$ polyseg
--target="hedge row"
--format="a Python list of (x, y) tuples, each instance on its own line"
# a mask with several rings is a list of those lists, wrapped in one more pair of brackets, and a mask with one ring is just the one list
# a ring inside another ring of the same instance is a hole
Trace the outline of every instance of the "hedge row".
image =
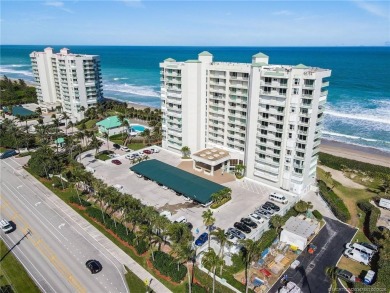
[(361, 200), (357, 202), (358, 207), (364, 212), (365, 212), (366, 216), (364, 224), (369, 238), (371, 239), (375, 238), (373, 236), (374, 232), (378, 231), (377, 226), (377, 221), (380, 216), (380, 210), (369, 202), (369, 201), (365, 200)]
[(317, 210), (313, 210), (313, 211), (312, 213), (314, 217), (318, 220), (322, 220), (323, 218), (322, 214)]
[(344, 222), (345, 222), (351, 219), (351, 217), (349, 211), (342, 200), (330, 189), (327, 187), (326, 183), (320, 180), (318, 182), (320, 193), (321, 195), (328, 204), (330, 208), (336, 217), (340, 220)]
[(349, 169), (358, 170), (364, 172), (370, 173), (372, 174), (377, 173), (390, 174), (390, 168), (378, 165), (375, 165), (354, 160), (346, 159), (347, 158), (337, 157), (329, 154), (323, 153), (319, 153), (319, 160), (321, 164), (329, 167), (333, 169), (339, 170), (341, 171), (346, 168)]
[(91, 203), (83, 199), (78, 197), (79, 196), (71, 196), (69, 199), (70, 203), (74, 203), (82, 206), (87, 207), (91, 206)]
[(154, 267), (161, 273), (166, 276), (170, 277), (172, 281), (177, 282), (179, 282), (185, 278), (187, 272), (187, 268), (182, 264), (178, 264), (178, 262), (171, 256), (161, 251), (156, 251), (154, 254), (154, 261), (152, 258), (150, 259), (152, 262)]
[[(208, 290), (201, 286), (195, 283), (193, 284), (192, 284), (191, 288), (191, 292), (194, 293), (208, 293)], [(189, 289), (187, 285), (186, 288), (186, 293), (189, 293)]]

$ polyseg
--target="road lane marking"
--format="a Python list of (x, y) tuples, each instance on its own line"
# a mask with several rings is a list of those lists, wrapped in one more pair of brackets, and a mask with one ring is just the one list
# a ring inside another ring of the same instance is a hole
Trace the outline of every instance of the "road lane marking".
[[(48, 190), (51, 193), (53, 192), (43, 185), (43, 190), (40, 190), (42, 183), (27, 172), (22, 169), (20, 173), (24, 172), (28, 173), (23, 175), (23, 179), (29, 181), (39, 192), (35, 191), (17, 176), (16, 178), (25, 186), (35, 194), (39, 197), (43, 195), (56, 207), (64, 213), (64, 215), (60, 215), (57, 210), (56, 210), (51, 207), (46, 203), (47, 207), (53, 211), (69, 225), (76, 233), (82, 237), (91, 245), (97, 250), (101, 252), (101, 250), (96, 247), (94, 243), (89, 240), (80, 232), (67, 221), (64, 217), (68, 216), (72, 223), (76, 224), (94, 240), (97, 244), (105, 249), (108, 254), (112, 256), (119, 264), (123, 263), (114, 255), (101, 243), (94, 237), (79, 223), (78, 218), (74, 219), (67, 213), (67, 209), (72, 209), (63, 202), (63, 204), (68, 208), (62, 211), (61, 207), (51, 198), (53, 194), (48, 194)], [(119, 269), (112, 259), (108, 257), (105, 253), (101, 254), (115, 267), (121, 278), (123, 284), (126, 291), (124, 292), (129, 292), (124, 276)], [(10, 167), (15, 171), (17, 170), (5, 161), (3, 162)], [(57, 230), (68, 242), (69, 240)], [(47, 220), (38, 210), (39, 214)], [(31, 180), (31, 178), (37, 180), (35, 181)], [(89, 223), (87, 223), (89, 229), (90, 228)], [(26, 200), (23, 194), (22, 197)], [(36, 215), (35, 216), (42, 222)], [(46, 226), (43, 222), (42, 224)], [(50, 233), (52, 231), (49, 229)], [(52, 233), (57, 239), (57, 237)], [(20, 200), (20, 199), (16, 196)]]
[(40, 201), (36, 203), (35, 204), (36, 207), (40, 204), (42, 203)]
[(65, 223), (61, 223), (58, 227), (60, 229), (65, 226)]

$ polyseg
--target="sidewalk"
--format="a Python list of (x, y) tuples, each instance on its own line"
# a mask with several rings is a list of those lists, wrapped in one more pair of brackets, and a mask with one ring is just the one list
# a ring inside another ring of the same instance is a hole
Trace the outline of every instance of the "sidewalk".
[(159, 293), (171, 292), (169, 289), (142, 267), (104, 235), (70, 207), (42, 184), (25, 170), (21, 169), (19, 172), (34, 182), (36, 187), (40, 186), (40, 190), (44, 190), (44, 194), (63, 212), (71, 218), (74, 222), (108, 251), (120, 263), (126, 266), (143, 281), (148, 280), (148, 281), (153, 280), (150, 285), (152, 290)]

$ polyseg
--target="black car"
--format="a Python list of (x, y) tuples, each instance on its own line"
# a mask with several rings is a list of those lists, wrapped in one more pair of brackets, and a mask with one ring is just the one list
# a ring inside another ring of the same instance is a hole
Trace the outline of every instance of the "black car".
[(95, 274), (101, 271), (102, 270), (102, 266), (99, 261), (95, 260), (88, 260), (86, 263), (86, 267), (90, 270), (92, 274)]
[[(228, 228), (227, 232), (225, 233), (228, 234), (229, 234), (233, 236), (233, 238), (236, 237), (237, 239), (242, 240), (246, 238), (245, 234), (242, 233), (242, 232), (235, 228)], [(228, 238), (231, 239), (232, 239), (232, 238)]]
[(193, 227), (192, 223), (188, 222), (186, 224), (189, 229), (192, 230), (193, 228)]
[(273, 210), (277, 212), (280, 211), (280, 207), (273, 203), (269, 201), (268, 201), (262, 206), (270, 206)]
[(257, 224), (249, 218), (241, 218), (241, 221), (240, 222), (252, 228), (257, 228)]
[(115, 149), (120, 149), (121, 146), (118, 144), (114, 143), (113, 146)]
[(354, 281), (354, 277), (352, 273), (346, 270), (344, 270), (337, 268), (336, 271), (336, 275), (342, 279), (349, 282)]
[(374, 245), (374, 244), (362, 242), (357, 243), (363, 246), (376, 252), (378, 252), (378, 246)]
[(260, 207), (262, 208), (261, 209), (266, 211), (271, 215), (273, 215), (275, 212), (273, 208), (270, 206), (264, 205)]
[(235, 222), (234, 225), (234, 227), (244, 232), (245, 233), (250, 233), (251, 231), (251, 229), (247, 226), (244, 224), (239, 222)]

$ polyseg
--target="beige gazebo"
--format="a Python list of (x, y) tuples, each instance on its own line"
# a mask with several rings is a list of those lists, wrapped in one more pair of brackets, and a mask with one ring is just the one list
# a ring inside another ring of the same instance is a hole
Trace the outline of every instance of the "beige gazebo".
[(200, 172), (203, 172), (208, 175), (213, 176), (215, 171), (222, 168), (222, 172), (229, 169), (230, 161), (230, 155), (228, 151), (222, 149), (216, 148), (208, 148), (192, 154), (193, 164), (193, 169)]

